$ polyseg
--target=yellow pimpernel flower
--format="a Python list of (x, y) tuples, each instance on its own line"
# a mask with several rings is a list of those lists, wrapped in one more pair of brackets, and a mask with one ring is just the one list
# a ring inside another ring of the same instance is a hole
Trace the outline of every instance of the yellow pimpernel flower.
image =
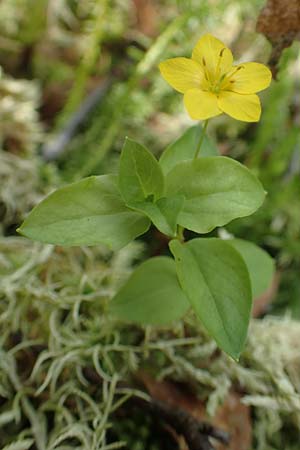
[(255, 122), (260, 119), (261, 107), (259, 98), (255, 93), (268, 87), (272, 77), (270, 70), (263, 64), (251, 62), (233, 65), (233, 57), (231, 51), (219, 40), (210, 34), (206, 34), (200, 38), (193, 51), (191, 59), (180, 57), (166, 60), (159, 65), (162, 76), (174, 89), (184, 94), (184, 104), (191, 118), (197, 120), (205, 120), (223, 113), (227, 114), (238, 120), (249, 122)]

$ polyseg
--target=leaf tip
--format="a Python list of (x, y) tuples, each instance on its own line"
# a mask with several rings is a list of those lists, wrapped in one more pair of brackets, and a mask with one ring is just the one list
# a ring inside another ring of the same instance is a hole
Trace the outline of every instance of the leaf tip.
[(20, 235), (27, 237), (28, 237), (27, 230), (28, 232), (28, 226), (26, 226), (26, 219), (17, 229), (16, 227), (16, 232)]
[(231, 355), (231, 356), (234, 361), (234, 362), (239, 363), (240, 359), (240, 354), (236, 355)]
[(16, 232), (21, 235), (23, 235), (23, 225), (22, 225), (16, 229)]

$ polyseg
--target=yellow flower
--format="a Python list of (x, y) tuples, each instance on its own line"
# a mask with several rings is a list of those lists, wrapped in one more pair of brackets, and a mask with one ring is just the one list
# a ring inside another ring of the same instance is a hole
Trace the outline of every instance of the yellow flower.
[(272, 77), (270, 70), (263, 64), (251, 62), (233, 65), (233, 57), (231, 51), (219, 40), (209, 34), (205, 34), (198, 42), (193, 50), (191, 59), (180, 57), (166, 60), (159, 65), (162, 76), (174, 89), (184, 94), (184, 104), (191, 118), (197, 120), (203, 120), (225, 113), (238, 120), (249, 122), (255, 122), (259, 120), (261, 112), (261, 107), (259, 98), (255, 93), (268, 87)]

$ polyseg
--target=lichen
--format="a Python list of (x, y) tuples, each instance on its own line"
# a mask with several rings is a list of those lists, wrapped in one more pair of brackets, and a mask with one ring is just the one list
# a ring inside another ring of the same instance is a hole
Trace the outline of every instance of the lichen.
[[(132, 395), (145, 396), (143, 392), (131, 386), (131, 377), (139, 368), (150, 369), (155, 377), (190, 383), (197, 388), (206, 401), (208, 413), (213, 415), (232, 387), (240, 386), (245, 393), (242, 401), (253, 408), (256, 449), (278, 449), (285, 438), (285, 449), (290, 449), (284, 430), (288, 427), (300, 427), (300, 380), (298, 343), (300, 338), (300, 324), (288, 318), (252, 320), (247, 346), (239, 365), (220, 352), (216, 358), (215, 345), (189, 314), (183, 323), (179, 323), (170, 328), (141, 328), (133, 325), (117, 323), (107, 312), (107, 303), (123, 280), (129, 275), (133, 264), (141, 255), (142, 247), (136, 242), (114, 255), (102, 248), (63, 249), (31, 243), (21, 238), (11, 238), (0, 240), (1, 259), (0, 264), (0, 324), (1, 334), (0, 353), (0, 395), (1, 399), (0, 422), (5, 432), (0, 438), (1, 446), (18, 442), (33, 441), (38, 450), (77, 448), (82, 449), (97, 449), (122, 448), (123, 438), (111, 443), (109, 431), (116, 421), (115, 412)], [(89, 371), (97, 377), (92, 382)]]

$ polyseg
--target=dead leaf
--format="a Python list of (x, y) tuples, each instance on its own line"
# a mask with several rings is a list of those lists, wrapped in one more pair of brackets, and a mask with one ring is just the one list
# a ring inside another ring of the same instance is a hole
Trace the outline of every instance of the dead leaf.
[(200, 421), (204, 421), (229, 433), (231, 437), (229, 446), (225, 446), (219, 443), (214, 443), (216, 450), (250, 450), (252, 439), (252, 429), (250, 412), (250, 408), (242, 403), (240, 394), (235, 392), (231, 392), (224, 403), (217, 411), (215, 417), (211, 418), (207, 417), (205, 403), (195, 397), (195, 396), (180, 389), (178, 385), (170, 381), (157, 381), (148, 374), (144, 372), (140, 371), (137, 376), (140, 381), (142, 381), (149, 393), (154, 399), (162, 402), (174, 408), (180, 408), (190, 413), (195, 418)]
[(276, 272), (273, 278), (271, 285), (267, 291), (262, 294), (262, 295), (255, 299), (254, 299), (252, 312), (252, 316), (257, 318), (265, 314), (269, 306), (272, 302), (278, 290), (279, 285), (280, 281), (280, 272)]
[(137, 29), (146, 35), (152, 37), (157, 34), (158, 18), (159, 18), (157, 10), (154, 4), (153, 0), (133, 0), (135, 6), (137, 23)]
[(220, 444), (216, 446), (216, 450), (248, 450), (251, 448), (252, 438), (252, 429), (250, 412), (250, 408), (241, 402), (241, 396), (233, 391), (228, 396), (223, 405), (219, 408), (215, 417), (212, 422), (212, 424), (230, 433), (231, 437), (230, 446), (226, 447)]
[(272, 45), (273, 49), (269, 60), (269, 64), (274, 75), (276, 75), (278, 62), (284, 48), (288, 47), (292, 44), (294, 40), (300, 39), (300, 0), (268, 0), (266, 5), (262, 10), (258, 18), (257, 25), (257, 31), (265, 35)]

